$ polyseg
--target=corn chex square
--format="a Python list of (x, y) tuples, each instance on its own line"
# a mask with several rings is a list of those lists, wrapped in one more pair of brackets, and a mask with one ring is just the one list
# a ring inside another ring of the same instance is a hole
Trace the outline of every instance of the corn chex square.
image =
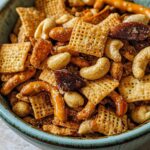
[(139, 101), (143, 101), (150, 100), (150, 75), (146, 75), (143, 79), (137, 79), (132, 76), (129, 76), (122, 79), (120, 83), (119, 90), (121, 94), (125, 99), (128, 103), (133, 102)]
[(53, 110), (53, 109), (50, 103), (50, 99), (48, 95), (46, 94), (48, 93), (39, 93), (38, 95), (30, 97), (29, 99), (34, 113), (34, 117), (37, 119), (40, 119), (50, 115), (54, 113)]
[(98, 129), (99, 132), (105, 135), (113, 135), (125, 132), (126, 130), (127, 132), (128, 127), (127, 120), (127, 116), (125, 115), (122, 117), (115, 116), (117, 115), (112, 111), (105, 108), (104, 106), (100, 105), (98, 109), (98, 114), (96, 120), (97, 125)]
[(108, 29), (106, 29), (100, 26), (93, 25), (89, 23), (87, 23), (80, 19), (79, 18), (76, 22), (75, 26), (74, 26), (70, 41), (68, 46), (67, 47), (71, 48), (71, 50), (75, 51), (89, 55), (92, 55), (98, 57), (102, 57), (104, 52), (105, 45), (107, 40), (108, 33)]
[(0, 73), (13, 73), (17, 72), (24, 71), (25, 67), (25, 63), (28, 55), (28, 53), (31, 47), (31, 44), (29, 42), (25, 42), (25, 43), (8, 44), (4, 44), (0, 46)]
[(27, 8), (19, 7), (16, 9), (20, 17), (24, 30), (26, 37), (33, 37), (36, 29), (42, 20), (44, 20), (45, 16), (44, 13), (42, 13), (34, 8)]
[(53, 86), (57, 86), (57, 84), (55, 76), (54, 71), (53, 71), (49, 69), (44, 69), (41, 74), (40, 73), (39, 79), (49, 83), (49, 84)]
[(104, 78), (97, 80), (93, 81), (89, 81), (87, 84), (87, 86), (81, 89), (82, 94), (85, 95), (86, 98), (94, 104), (96, 105), (108, 95), (113, 91), (114, 91), (115, 88), (119, 86), (119, 82), (118, 81), (113, 79), (109, 77), (104, 77)]
[(65, 7), (64, 0), (36, 0), (36, 8), (45, 13), (47, 17), (52, 17), (50, 16), (58, 17), (62, 16), (64, 14), (68, 12), (65, 10)]

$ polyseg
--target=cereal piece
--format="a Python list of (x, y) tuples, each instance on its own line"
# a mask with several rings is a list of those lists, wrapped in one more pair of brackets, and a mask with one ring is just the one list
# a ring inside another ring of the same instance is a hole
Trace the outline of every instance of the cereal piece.
[(128, 40), (131, 40), (140, 41), (144, 40), (148, 38), (150, 34), (150, 27), (147, 25), (142, 24), (142, 23), (133, 22), (129, 22), (127, 23), (123, 23), (115, 27), (111, 30), (110, 36), (113, 38)]
[(124, 64), (123, 65), (123, 77), (126, 77), (132, 75), (132, 62), (128, 62)]
[(34, 116), (36, 119), (40, 119), (50, 115), (53, 114), (53, 110), (51, 104), (50, 105), (50, 100), (49, 95), (48, 95), (45, 93), (41, 93), (35, 96), (33, 96), (29, 98), (30, 100), (31, 105), (34, 112)]
[(12, 73), (22, 71), (24, 71), (25, 67), (25, 62), (27, 58), (28, 53), (31, 47), (31, 44), (27, 42), (25, 43), (9, 44), (5, 44), (1, 45), (0, 50), (0, 73)]
[(8, 95), (8, 99), (12, 107), (13, 106), (14, 106), (15, 103), (18, 102), (17, 96), (16, 98), (17, 93), (18, 92), (14, 91), (12, 92)]
[(143, 105), (139, 106), (132, 110), (131, 115), (131, 119), (132, 117), (133, 121), (139, 124), (141, 124), (147, 121), (148, 120), (150, 120), (150, 106), (146, 105)]
[(85, 86), (85, 81), (77, 75), (72, 73), (65, 69), (61, 69), (63, 70), (59, 70), (55, 71), (55, 75), (57, 83), (60, 89), (62, 89), (64, 91), (71, 91), (78, 90), (83, 87)]
[(27, 42), (28, 40), (28, 38), (27, 38), (24, 26), (22, 25), (19, 30), (18, 37), (18, 43)]
[(123, 73), (123, 65), (124, 64), (120, 63), (113, 62), (110, 69), (110, 73), (113, 78), (120, 81), (122, 77)]
[(25, 35), (27, 38), (32, 37), (34, 37), (34, 33), (36, 29), (42, 20), (44, 20), (45, 17), (43, 13), (40, 12), (33, 8), (27, 8), (19, 7), (16, 9), (19, 15), (22, 22), (22, 24), (24, 28)]
[(41, 74), (40, 73), (39, 79), (49, 83), (51, 85), (55, 87), (57, 86), (57, 84), (55, 76), (54, 71), (48, 69), (44, 69)]
[(65, 7), (64, 0), (36, 0), (36, 7), (40, 10), (45, 13), (47, 17), (51, 17), (52, 16), (58, 18), (63, 15), (68, 13), (65, 9)]
[(150, 9), (141, 5), (135, 3), (119, 0), (102, 0), (102, 3), (105, 3), (115, 7), (116, 8), (120, 9), (121, 10), (130, 12), (139, 14), (143, 14), (150, 18)]
[(36, 68), (40, 67), (40, 65), (47, 57), (51, 52), (53, 48), (52, 43), (50, 41), (39, 39), (35, 45), (32, 53), (30, 61), (32, 65)]
[(101, 22), (100, 23), (99, 25), (108, 30), (111, 30), (112, 29), (121, 23), (121, 21), (120, 17), (118, 13), (113, 13), (109, 15), (106, 19)]
[(99, 57), (101, 57), (103, 54), (106, 41), (107, 40), (108, 30), (102, 27), (93, 25), (85, 22), (80, 19), (76, 22), (76, 23), (73, 29), (73, 30), (70, 41), (68, 47), (74, 51), (76, 51), (82, 53)]
[(20, 84), (28, 80), (35, 75), (36, 71), (35, 69), (29, 69), (29, 70), (16, 74), (11, 78), (2, 86), (1, 90), (0, 90), (3, 95), (7, 95), (16, 87)]
[(132, 69), (133, 74), (135, 77), (136, 78), (140, 79), (144, 77), (146, 68), (150, 60), (150, 46), (148, 47), (147, 47), (139, 52), (134, 59)]
[(121, 94), (128, 103), (140, 101), (143, 101), (150, 100), (150, 94), (149, 90), (150, 82), (150, 75), (146, 75), (148, 76), (144, 76), (143, 79), (137, 80), (139, 79), (134, 78), (133, 76), (129, 76), (122, 79), (119, 87), (119, 90)]
[(101, 78), (105, 76), (108, 72), (110, 68), (110, 62), (108, 58), (104, 57), (100, 58), (99, 58), (96, 63), (97, 64), (95, 64), (92, 66), (81, 68), (80, 72), (80, 76), (83, 78), (87, 79), (88, 80), (96, 80)]
[(88, 82), (87, 86), (81, 89), (82, 94), (86, 96), (86, 98), (94, 104), (96, 105), (108, 95), (117, 87), (118, 87), (119, 83), (118, 81), (113, 79), (109, 77), (104, 77), (104, 78), (94, 81), (92, 81)]
[(106, 6), (103, 10), (96, 14), (92, 16), (83, 18), (84, 21), (90, 23), (95, 24), (95, 25), (100, 23), (102, 21), (109, 16), (110, 12), (110, 7), (108, 6)]
[(53, 125), (43, 125), (43, 129), (46, 133), (47, 132), (57, 135), (66, 136), (75, 136), (76, 134), (76, 130), (71, 129), (67, 128), (63, 128)]
[(62, 122), (56, 119), (51, 122), (54, 124), (54, 125), (62, 127), (71, 129), (76, 130), (78, 130), (79, 126), (79, 124), (74, 122), (69, 121), (67, 122)]
[(115, 113), (110, 110), (107, 110), (104, 106), (100, 105), (98, 110), (98, 114), (95, 119), (89, 120), (86, 121), (81, 124), (78, 132), (80, 134), (87, 134), (93, 132), (91, 133), (96, 132), (97, 132), (101, 133), (105, 135), (113, 135), (122, 133), (126, 131), (127, 131), (128, 128), (127, 123), (127, 116), (119, 117), (116, 116)]

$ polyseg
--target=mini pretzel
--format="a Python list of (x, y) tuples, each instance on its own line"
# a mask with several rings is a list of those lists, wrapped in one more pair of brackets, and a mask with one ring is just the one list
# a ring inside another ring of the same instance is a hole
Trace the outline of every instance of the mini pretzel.
[(51, 97), (52, 103), (54, 106), (54, 114), (55, 118), (63, 122), (67, 120), (67, 113), (65, 107), (65, 103), (63, 98), (60, 94), (58, 90), (54, 87), (52, 87), (51, 90)]
[(119, 9), (122, 10), (130, 12), (139, 14), (143, 14), (150, 18), (150, 9), (140, 5), (134, 3), (121, 0), (97, 0), (95, 4), (95, 8), (97, 8), (97, 9), (102, 7), (104, 3), (114, 6), (114, 7)]
[(122, 96), (117, 93), (118, 92), (112, 91), (114, 92), (111, 92), (109, 96), (114, 102), (116, 106), (116, 113), (118, 116), (122, 116), (126, 114), (127, 110), (127, 103), (123, 98)]
[(29, 70), (19, 73), (15, 75), (7, 81), (1, 89), (1, 93), (4, 95), (8, 95), (15, 87), (31, 78), (33, 75), (34, 77), (34, 75), (36, 71), (35, 69), (29, 69)]
[(72, 57), (71, 59), (71, 63), (81, 68), (90, 66), (90, 63), (84, 59), (80, 57)]

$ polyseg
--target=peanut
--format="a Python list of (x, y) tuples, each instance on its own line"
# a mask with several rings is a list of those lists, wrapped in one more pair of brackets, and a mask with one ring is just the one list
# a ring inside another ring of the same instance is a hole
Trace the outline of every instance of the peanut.
[(64, 68), (70, 61), (71, 57), (70, 53), (66, 52), (65, 52), (63, 53), (62, 53), (49, 57), (47, 62), (48, 68), (53, 69), (51, 70), (56, 70)]
[(78, 107), (83, 105), (84, 103), (84, 99), (79, 93), (75, 92), (66, 92), (64, 96), (64, 99), (67, 105), (71, 108), (78, 108)]

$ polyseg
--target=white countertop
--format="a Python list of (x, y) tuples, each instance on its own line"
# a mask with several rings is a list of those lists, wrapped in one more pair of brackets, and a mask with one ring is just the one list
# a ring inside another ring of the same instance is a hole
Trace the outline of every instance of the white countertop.
[(0, 138), (0, 150), (40, 150), (40, 149), (30, 144), (16, 134), (10, 129), (6, 126), (4, 122), (0, 119), (0, 135), (1, 133)]

